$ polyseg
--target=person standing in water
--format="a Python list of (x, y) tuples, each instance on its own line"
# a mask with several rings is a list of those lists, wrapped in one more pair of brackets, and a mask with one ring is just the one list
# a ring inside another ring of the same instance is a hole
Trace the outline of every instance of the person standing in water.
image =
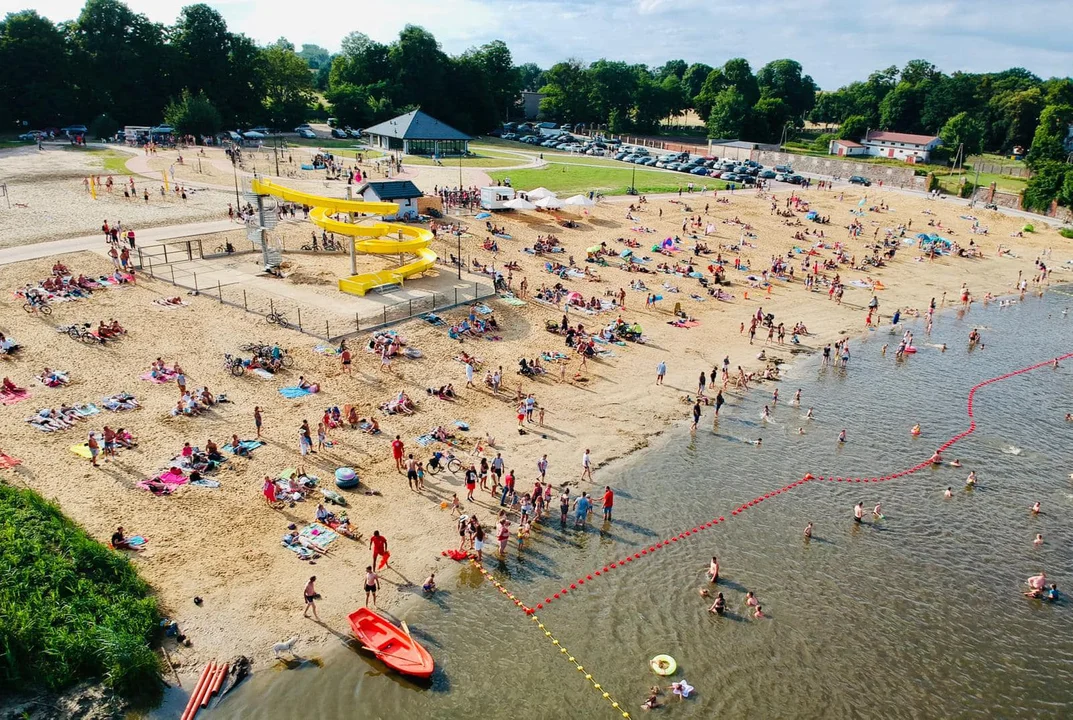
[(838, 438), (838, 442), (843, 445), (846, 441), (846, 430), (842, 429), (839, 434)]
[(707, 574), (712, 584), (718, 583), (720, 570), (718, 561), (716, 556), (713, 556), (711, 560)]
[(863, 502), (858, 502), (855, 506), (853, 512), (854, 518), (854, 522), (857, 524), (861, 524), (863, 517)]
[(813, 522), (809, 521), (804, 530), (804, 537), (806, 541), (811, 539), (813, 531)]

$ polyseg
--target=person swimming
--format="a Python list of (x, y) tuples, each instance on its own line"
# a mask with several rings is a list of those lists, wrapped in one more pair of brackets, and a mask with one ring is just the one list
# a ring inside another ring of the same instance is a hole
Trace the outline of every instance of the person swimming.
[(911, 428), (910, 433), (911, 435), (916, 436), (920, 435), (921, 431), (920, 424), (916, 424)]
[(1033, 515), (1037, 515), (1041, 514), (1041, 505), (1039, 501), (1036, 501), (1031, 508), (1031, 512)]
[(766, 618), (762, 610), (762, 606), (758, 604), (753, 615), (754, 619), (762, 619)]
[(937, 449), (928, 461), (932, 464), (940, 464), (942, 461), (941, 451)]
[(744, 602), (747, 607), (756, 607), (760, 604), (752, 591), (747, 591), (747, 594), (745, 598)]
[(881, 511), (881, 504), (877, 503), (873, 510), (873, 517), (877, 519), (882, 519), (884, 517)]
[(814, 410), (811, 406), (807, 411), (806, 415), (806, 419), (810, 420), (814, 418)]
[(1038, 533), (1033, 541), (1034, 547), (1038, 547), (1042, 545), (1044, 541), (1042, 534)]
[(955, 459), (948, 464), (952, 467), (960, 467), (963, 465), (962, 464), (959, 459)]
[(952, 488), (948, 486), (948, 487), (944, 493), (944, 497), (948, 499), (952, 498), (953, 494), (952, 492)]
[(976, 486), (976, 478), (975, 471), (971, 471), (965, 482), (966, 488), (971, 488)]
[(721, 616), (725, 614), (725, 600), (723, 594), (719, 591), (712, 605), (709, 609), (709, 611)]

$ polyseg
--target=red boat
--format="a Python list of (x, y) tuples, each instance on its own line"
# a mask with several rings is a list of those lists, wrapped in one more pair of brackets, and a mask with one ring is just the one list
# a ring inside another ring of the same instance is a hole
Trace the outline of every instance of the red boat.
[(401, 629), (386, 618), (367, 608), (360, 608), (348, 616), (353, 635), (362, 643), (363, 648), (372, 652), (389, 667), (402, 674), (423, 678), (430, 677), (434, 669), (434, 662), (429, 652), (413, 638), (404, 621)]

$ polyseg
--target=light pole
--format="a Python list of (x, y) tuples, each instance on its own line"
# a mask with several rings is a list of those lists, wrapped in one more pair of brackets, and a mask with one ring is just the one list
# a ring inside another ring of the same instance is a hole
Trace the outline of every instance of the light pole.
[(461, 279), (461, 269), (462, 265), (461, 248), (461, 234), (458, 234), (457, 237), (458, 246), (457, 265), (457, 276), (460, 281)]
[(237, 176), (237, 150), (233, 146), (232, 151), (232, 161), (234, 178), (235, 196), (236, 197), (235, 204), (236, 202), (235, 208), (237, 214), (241, 206), (239, 198), (239, 194)]

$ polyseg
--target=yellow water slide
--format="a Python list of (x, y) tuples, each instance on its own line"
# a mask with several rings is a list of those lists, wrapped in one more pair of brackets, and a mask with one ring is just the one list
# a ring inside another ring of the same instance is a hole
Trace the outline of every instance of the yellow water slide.
[(329, 232), (354, 238), (354, 249), (363, 253), (383, 255), (414, 254), (416, 259), (397, 268), (361, 274), (339, 279), (338, 286), (341, 291), (362, 296), (372, 289), (393, 284), (401, 285), (406, 278), (426, 272), (434, 266), (437, 256), (429, 247), (435, 237), (429, 230), (400, 223), (379, 222), (366, 224), (356, 224), (338, 221), (329, 216), (338, 213), (355, 213), (379, 215), (395, 214), (400, 207), (395, 203), (331, 198), (293, 190), (263, 179), (253, 179), (252, 190), (258, 194), (275, 196), (286, 201), (311, 206), (310, 221)]

